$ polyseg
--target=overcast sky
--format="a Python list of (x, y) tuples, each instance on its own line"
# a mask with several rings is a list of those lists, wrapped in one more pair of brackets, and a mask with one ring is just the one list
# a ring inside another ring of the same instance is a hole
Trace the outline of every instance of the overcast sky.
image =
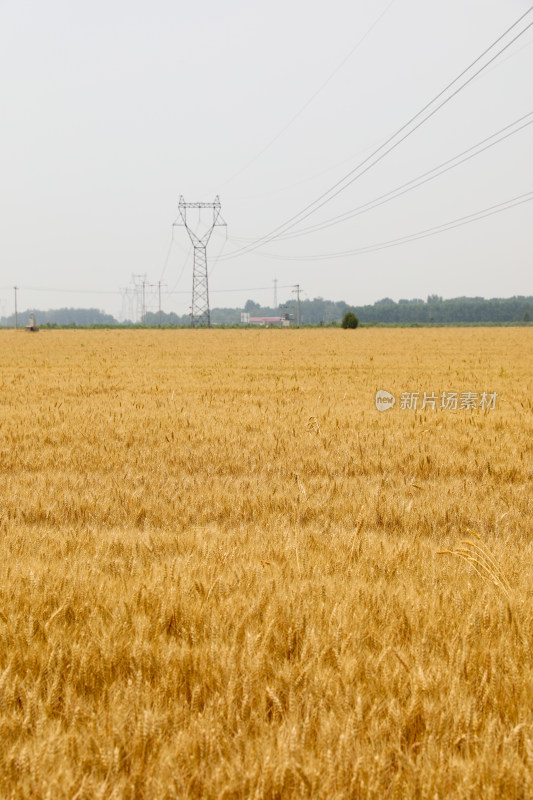
[[(212, 202), (218, 193), (227, 227), (215, 229), (209, 246), (211, 306), (242, 306), (248, 298), (272, 305), (274, 279), (278, 278), (278, 301), (291, 297), (290, 285), (299, 283), (308, 298), (321, 296), (360, 305), (388, 296), (396, 300), (438, 294), (445, 297), (532, 294), (533, 201), (473, 223), (397, 246), (341, 257), (317, 257), (365, 248), (432, 228), (533, 191), (533, 124), (454, 169), (388, 203), (319, 232), (288, 239), (277, 238), (251, 251), (227, 257), (285, 223), (339, 182), (448, 85), (531, 6), (528, 0), (290, 0), (205, 2), (96, 0), (89, 2), (0, 0), (0, 102), (0, 315), (13, 312), (13, 285), (19, 285), (19, 309), (90, 305), (119, 315), (128, 311), (120, 290), (141, 273), (152, 283), (163, 282), (163, 308), (186, 314), (191, 301), (192, 254), (185, 228), (173, 228), (179, 200)], [(533, 111), (533, 26), (455, 97), (382, 160), (290, 232), (313, 225), (356, 208), (430, 170)], [(533, 11), (512, 31), (514, 36), (533, 21)], [(198, 211), (189, 220), (198, 224)]]

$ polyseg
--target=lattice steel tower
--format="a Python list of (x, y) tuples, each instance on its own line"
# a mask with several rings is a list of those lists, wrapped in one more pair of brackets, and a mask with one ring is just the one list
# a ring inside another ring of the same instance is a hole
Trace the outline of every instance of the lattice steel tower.
[[(194, 250), (191, 321), (191, 327), (198, 325), (205, 325), (210, 328), (210, 314), (208, 284), (207, 255), (207, 247), (214, 227), (226, 225), (220, 214), (221, 206), (218, 195), (213, 203), (196, 202), (192, 203), (186, 203), (181, 195), (179, 201), (179, 217), (174, 225), (185, 227), (191, 240)], [(199, 209), (198, 226), (196, 230), (192, 229), (187, 220), (187, 209)], [(212, 209), (212, 217), (208, 222), (201, 219), (201, 209)]]

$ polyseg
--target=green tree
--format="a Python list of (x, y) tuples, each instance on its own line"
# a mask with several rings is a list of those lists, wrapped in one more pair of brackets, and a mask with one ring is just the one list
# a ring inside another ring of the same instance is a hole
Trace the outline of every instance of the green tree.
[(359, 324), (359, 320), (353, 312), (349, 311), (344, 314), (341, 325), (345, 329), (353, 329), (357, 328)]

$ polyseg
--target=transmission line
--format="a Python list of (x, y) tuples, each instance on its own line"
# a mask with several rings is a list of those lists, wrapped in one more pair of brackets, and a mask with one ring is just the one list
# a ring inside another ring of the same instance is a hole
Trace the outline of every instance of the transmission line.
[[(468, 161), (519, 132), (533, 123), (533, 110), (488, 137), (435, 167), (399, 186), (355, 208), (317, 224), (306, 228), (296, 230), (278, 237), (279, 240), (286, 240), (321, 231), (372, 210), (413, 190), (423, 185)], [(521, 122), (525, 123), (515, 128)]]
[(183, 274), (188, 263), (191, 252), (193, 246), (191, 241), (188, 249), (184, 263), (172, 291), (169, 293), (174, 293), (175, 289), (179, 284), (183, 276)]
[[(262, 291), (272, 291), (272, 286), (252, 287), (246, 287), (214, 290), (210, 290), (210, 294), (231, 293), (245, 292)], [(191, 294), (184, 290), (176, 291), (171, 291), (167, 294)], [(293, 284), (278, 286), (278, 289), (293, 288)]]
[[(523, 14), (453, 80), (371, 154), (312, 202), (270, 232), (249, 245), (226, 255), (223, 260), (246, 254), (281, 236), (324, 206), (360, 178), (432, 117), (480, 74), (528, 30), (533, 26), (533, 22), (528, 24), (448, 96), (443, 99), (434, 109), (428, 110), (469, 72), (479, 62), (533, 11), (532, 6)], [(419, 117), (423, 117), (413, 127), (408, 129)]]
[(64, 287), (55, 288), (47, 287), (32, 287), (24, 286), (20, 287), (23, 291), (30, 292), (51, 292), (56, 293), (79, 294), (91, 294), (95, 295), (116, 294), (121, 294), (121, 290), (103, 290), (81, 289), (71, 289)]
[(478, 211), (424, 230), (393, 239), (359, 248), (344, 251), (304, 256), (286, 256), (263, 253), (264, 257), (275, 260), (294, 261), (318, 261), (342, 258), (374, 252), (432, 236), (497, 214), (533, 200), (533, 190), (518, 196)]
[(226, 226), (226, 235), (223, 241), (219, 252), (213, 261), (213, 265), (209, 271), (209, 278), (211, 278), (214, 271), (222, 255), (227, 243), (228, 239), (227, 230)]
[(268, 143), (252, 158), (247, 162), (222, 185), (224, 187), (247, 170), (255, 162), (264, 155), (285, 132), (301, 115), (311, 104), (315, 99), (327, 86), (359, 48), (389, 10), (396, 0), (390, 0), (387, 6), (359, 39), (356, 43), (328, 77), (322, 82), (318, 88)]
[(168, 264), (171, 252), (174, 242), (174, 227), (172, 227), (171, 232), (171, 237), (167, 251), (162, 270), (160, 277), (160, 281), (162, 280), (165, 274)]

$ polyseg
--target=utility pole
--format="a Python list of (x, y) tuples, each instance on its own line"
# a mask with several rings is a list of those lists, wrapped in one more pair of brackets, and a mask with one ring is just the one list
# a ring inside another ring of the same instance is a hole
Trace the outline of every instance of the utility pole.
[[(221, 216), (221, 205), (218, 195), (213, 203), (198, 202), (194, 203), (186, 203), (181, 195), (179, 201), (179, 219), (173, 225), (185, 227), (190, 238), (194, 249), (192, 296), (191, 315), (191, 327), (195, 327), (196, 324), (211, 327), (209, 301), (207, 259), (207, 246), (215, 226), (227, 226)], [(212, 209), (212, 218), (209, 224), (204, 222), (204, 231), (199, 234), (192, 230), (187, 221), (187, 209), (199, 209), (199, 215), (202, 209)]]
[(18, 326), (17, 302), (17, 293), (18, 287), (14, 285), (14, 295), (15, 315), (15, 330), (17, 330)]
[(162, 283), (160, 279), (157, 284), (158, 288), (158, 298), (159, 320), (159, 328), (163, 327), (162, 326), (161, 320), (162, 316), (161, 301), (161, 289)]
[(297, 326), (299, 329), (300, 325), (300, 286), (298, 283), (293, 290), (293, 293), (296, 293), (297, 297)]
[(142, 306), (141, 321), (144, 327), (146, 324), (146, 313), (145, 296), (145, 292), (146, 280), (143, 280), (142, 285)]
[(274, 279), (274, 309), (275, 311), (278, 307), (277, 298), (277, 279), (278, 278)]

